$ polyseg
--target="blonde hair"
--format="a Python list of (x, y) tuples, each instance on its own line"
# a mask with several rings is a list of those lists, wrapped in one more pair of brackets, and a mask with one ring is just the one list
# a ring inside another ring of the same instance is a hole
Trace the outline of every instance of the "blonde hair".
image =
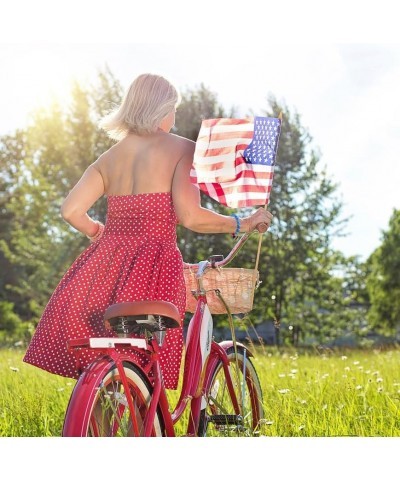
[(106, 131), (111, 138), (119, 140), (125, 137), (128, 133), (145, 134), (151, 133), (157, 130), (161, 122), (180, 102), (180, 95), (176, 88), (163, 76), (152, 74), (142, 74), (135, 79), (130, 86), (120, 106), (104, 117), (100, 122), (100, 127)]

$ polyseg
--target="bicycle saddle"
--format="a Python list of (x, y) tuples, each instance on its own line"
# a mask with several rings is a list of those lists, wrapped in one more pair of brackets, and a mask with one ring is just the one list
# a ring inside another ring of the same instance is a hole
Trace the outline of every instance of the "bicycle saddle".
[(169, 328), (177, 328), (181, 326), (181, 319), (176, 306), (169, 302), (165, 301), (138, 301), (134, 302), (126, 302), (112, 305), (107, 308), (104, 315), (104, 322), (106, 329), (111, 330), (120, 335), (127, 335), (131, 333), (140, 333), (144, 330), (152, 332), (165, 330)]

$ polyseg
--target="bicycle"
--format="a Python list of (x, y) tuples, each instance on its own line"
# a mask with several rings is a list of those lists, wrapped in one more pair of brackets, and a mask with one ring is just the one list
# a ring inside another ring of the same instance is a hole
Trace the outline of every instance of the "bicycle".
[[(181, 320), (175, 305), (164, 301), (141, 301), (111, 305), (106, 311), (104, 317), (106, 328), (115, 333), (117, 337), (76, 339), (69, 341), (68, 347), (75, 355), (79, 368), (81, 352), (90, 349), (98, 351), (98, 356), (81, 374), (74, 388), (67, 408), (62, 436), (175, 436), (175, 424), (189, 407), (186, 436), (204, 436), (208, 434), (215, 436), (256, 436), (263, 414), (262, 391), (256, 370), (250, 358), (252, 354), (248, 347), (236, 341), (232, 327), (232, 340), (216, 343), (212, 337), (213, 329), (213, 319), (207, 304), (207, 293), (203, 287), (203, 279), (206, 271), (226, 266), (236, 255), (253, 232), (242, 235), (226, 258), (215, 255), (197, 264), (185, 264), (185, 268), (196, 271), (197, 290), (193, 292), (196, 300), (196, 309), (188, 325), (182, 385), (178, 401), (172, 413), (163, 384), (158, 355), (167, 329), (181, 326)], [(145, 367), (140, 366), (138, 360), (139, 355), (146, 358)], [(217, 290), (221, 302), (225, 303), (230, 320), (232, 315), (222, 296)], [(116, 347), (125, 347), (123, 352), (117, 351)], [(142, 338), (132, 338), (138, 332)]]

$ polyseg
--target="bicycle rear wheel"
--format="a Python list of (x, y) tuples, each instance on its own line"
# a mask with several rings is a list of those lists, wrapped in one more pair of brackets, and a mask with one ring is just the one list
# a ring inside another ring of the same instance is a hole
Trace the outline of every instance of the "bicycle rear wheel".
[[(136, 436), (133, 425), (132, 415), (128, 405), (127, 395), (131, 396), (134, 407), (134, 413), (140, 436), (144, 436), (144, 423), (152, 393), (152, 387), (139, 368), (132, 364), (124, 363), (124, 370), (129, 388), (129, 392), (125, 391), (120, 375), (115, 364), (100, 378), (87, 395), (76, 395), (82, 400), (78, 402), (71, 402), (67, 412), (66, 419), (74, 419), (74, 408), (87, 412), (85, 416), (79, 415), (81, 425), (74, 425), (72, 432), (66, 425), (64, 429), (65, 435), (70, 436), (119, 437)], [(163, 436), (164, 428), (161, 414), (157, 409), (154, 421), (151, 436)]]
[(259, 380), (253, 364), (246, 354), (246, 350), (242, 346), (237, 346), (237, 362), (233, 346), (226, 351), (230, 364), (230, 368), (233, 388), (241, 410), (239, 415), (234, 409), (228, 388), (222, 360), (218, 361), (211, 376), (211, 380), (207, 386), (205, 395), (207, 404), (205, 408), (201, 411), (198, 432), (198, 436), (256, 436), (258, 432), (258, 427), (263, 415), (262, 392)]

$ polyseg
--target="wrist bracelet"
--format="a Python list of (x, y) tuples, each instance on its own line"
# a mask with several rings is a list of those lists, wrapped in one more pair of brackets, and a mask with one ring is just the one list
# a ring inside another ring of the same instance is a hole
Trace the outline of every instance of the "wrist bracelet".
[(232, 235), (233, 238), (236, 238), (239, 232), (240, 232), (241, 224), (239, 216), (236, 214), (234, 213), (230, 215), (235, 218), (236, 223), (236, 227), (235, 231)]
[(104, 226), (101, 222), (97, 221), (96, 222), (98, 225), (98, 229), (96, 233), (92, 236), (86, 235), (87, 237), (90, 241), (92, 243), (96, 242), (102, 235), (105, 227)]

